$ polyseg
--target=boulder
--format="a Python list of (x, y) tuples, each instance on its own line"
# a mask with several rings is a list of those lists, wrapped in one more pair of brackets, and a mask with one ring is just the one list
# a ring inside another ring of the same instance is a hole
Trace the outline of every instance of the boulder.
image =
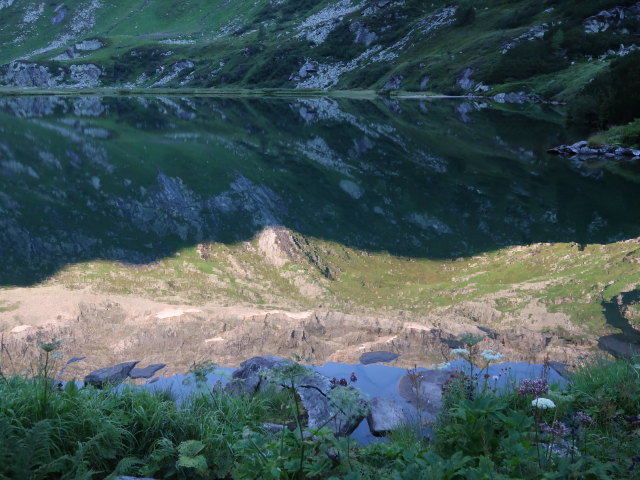
[(471, 75), (475, 72), (470, 68), (465, 68), (457, 80), (457, 84), (461, 89), (466, 91), (471, 89), (475, 82), (471, 79)]
[(129, 377), (133, 379), (138, 379), (142, 378), (147, 379), (152, 378), (155, 374), (157, 372), (162, 369), (166, 367), (166, 364), (153, 364), (143, 368), (133, 368), (129, 373)]
[(299, 77), (303, 79), (312, 74), (317, 73), (317, 68), (314, 64), (310, 62), (306, 62), (300, 69), (298, 73)]
[(131, 371), (139, 362), (135, 361), (136, 362), (127, 362), (93, 371), (84, 378), (85, 385), (93, 385), (99, 388), (103, 388), (106, 385), (116, 385), (121, 383), (125, 379), (126, 379)]
[(442, 409), (442, 389), (445, 383), (450, 377), (450, 372), (430, 370), (428, 371), (411, 372), (401, 378), (399, 385), (399, 393), (405, 400), (421, 410), (435, 415)]
[[(312, 429), (327, 426), (333, 430), (336, 435), (349, 435), (363, 419), (364, 415), (349, 416), (341, 413), (336, 415), (337, 411), (335, 405), (331, 403), (330, 392), (336, 387), (328, 377), (308, 369), (308, 375), (296, 378), (296, 392), (307, 415), (307, 426)], [(232, 395), (251, 394), (273, 383), (264, 374), (266, 370), (276, 370), (293, 364), (295, 362), (276, 356), (264, 356), (262, 357), (255, 357), (240, 364), (239, 368), (233, 373), (231, 381), (226, 385), (226, 391)], [(357, 402), (364, 402), (363, 398), (358, 399), (359, 391), (355, 396)], [(285, 383), (276, 387), (288, 387)]]
[(410, 418), (409, 411), (398, 402), (392, 399), (383, 397), (375, 397), (369, 403), (369, 412), (367, 420), (371, 433), (376, 436), (382, 436), (394, 430), (396, 430), (410, 423)]
[(384, 91), (393, 90), (397, 90), (399, 89), (404, 78), (402, 75), (393, 75), (386, 83), (383, 88), (382, 90)]

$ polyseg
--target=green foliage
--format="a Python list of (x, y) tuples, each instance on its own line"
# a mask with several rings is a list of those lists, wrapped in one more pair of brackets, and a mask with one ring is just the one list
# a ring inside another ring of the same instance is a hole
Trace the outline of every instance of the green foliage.
[(558, 71), (566, 67), (568, 63), (564, 58), (554, 53), (552, 43), (543, 38), (539, 40), (525, 41), (518, 44), (502, 55), (497, 63), (487, 75), (486, 81), (492, 83), (502, 83), (515, 80), (523, 79), (537, 75), (550, 73)]
[(612, 145), (635, 148), (640, 148), (640, 118), (628, 124), (612, 128), (590, 139), (590, 143)]
[(474, 6), (470, 3), (463, 3), (457, 8), (456, 15), (454, 25), (457, 27), (461, 27), (469, 25), (474, 22), (476, 17), (475, 10)]
[(631, 122), (637, 117), (640, 110), (640, 51), (635, 51), (611, 62), (609, 69), (595, 77), (591, 82), (582, 89), (571, 106), (569, 114), (572, 121), (589, 125), (595, 127), (600, 127)]

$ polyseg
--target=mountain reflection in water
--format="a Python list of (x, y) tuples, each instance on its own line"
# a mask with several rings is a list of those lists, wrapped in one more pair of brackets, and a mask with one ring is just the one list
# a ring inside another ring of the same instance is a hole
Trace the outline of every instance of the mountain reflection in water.
[(66, 265), (98, 258), (146, 264), (202, 241), (235, 242), (248, 239), (267, 226), (282, 225), (305, 235), (330, 240), (350, 247), (420, 258), (454, 258), (507, 246), (540, 242), (606, 242), (639, 236), (640, 230), (635, 213), (640, 210), (639, 165), (623, 164), (590, 167), (547, 156), (546, 148), (577, 139), (564, 128), (561, 114), (546, 106), (483, 108), (487, 105), (444, 101), (351, 100), (327, 98), (275, 99), (229, 99), (194, 97), (0, 97), (0, 248), (3, 257), (0, 285), (28, 285), (41, 281)]

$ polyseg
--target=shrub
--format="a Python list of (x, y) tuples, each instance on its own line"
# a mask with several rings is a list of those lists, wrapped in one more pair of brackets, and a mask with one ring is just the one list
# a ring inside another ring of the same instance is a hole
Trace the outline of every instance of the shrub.
[(569, 119), (576, 123), (582, 123), (594, 127), (604, 127), (616, 124), (624, 124), (634, 120), (640, 111), (640, 51), (635, 51), (625, 56), (618, 58), (611, 63), (608, 69), (597, 76), (579, 92), (571, 106), (569, 112)]

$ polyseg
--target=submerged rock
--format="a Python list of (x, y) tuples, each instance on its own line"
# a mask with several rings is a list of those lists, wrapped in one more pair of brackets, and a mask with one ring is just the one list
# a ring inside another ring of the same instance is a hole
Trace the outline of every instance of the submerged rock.
[(135, 361), (133, 362), (127, 362), (93, 371), (84, 378), (85, 385), (93, 385), (99, 388), (103, 388), (106, 385), (115, 385), (119, 384), (128, 377), (132, 369), (140, 362)]
[(399, 355), (395, 353), (386, 351), (379, 351), (377, 352), (368, 352), (361, 355), (359, 359), (362, 365), (366, 365), (378, 363), (384, 363), (391, 362), (399, 358)]

